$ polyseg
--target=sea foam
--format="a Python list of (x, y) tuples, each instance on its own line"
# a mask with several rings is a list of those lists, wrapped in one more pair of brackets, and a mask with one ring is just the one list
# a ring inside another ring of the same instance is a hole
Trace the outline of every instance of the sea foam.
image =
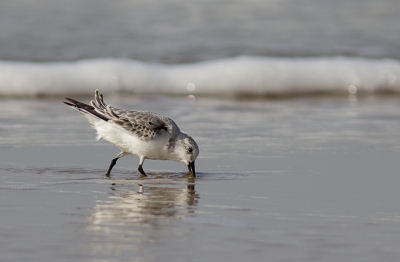
[(344, 92), (354, 93), (362, 91), (369, 92), (379, 92), (383, 91), (400, 92), (400, 61), (391, 59), (375, 59), (340, 57), (284, 58), (270, 57), (254, 57), (243, 56), (239, 57), (200, 62), (191, 64), (156, 64), (124, 59), (100, 59), (82, 60), (74, 62), (51, 62), (45, 63), (0, 61), (0, 96), (31, 96), (46, 95), (91, 94), (97, 88), (104, 92), (127, 91), (141, 93), (181, 94), (230, 95), (246, 94), (253, 95), (273, 94), (284, 95), (314, 93), (321, 93)]

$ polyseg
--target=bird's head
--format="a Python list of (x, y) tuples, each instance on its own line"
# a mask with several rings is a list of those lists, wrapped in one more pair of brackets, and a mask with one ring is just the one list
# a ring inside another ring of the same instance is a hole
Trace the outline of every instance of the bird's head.
[(195, 161), (199, 154), (199, 149), (197, 144), (193, 138), (183, 133), (182, 133), (178, 139), (176, 145), (174, 149), (176, 155), (177, 155), (180, 162), (184, 162), (188, 167), (189, 173), (193, 174), (194, 177), (195, 175)]

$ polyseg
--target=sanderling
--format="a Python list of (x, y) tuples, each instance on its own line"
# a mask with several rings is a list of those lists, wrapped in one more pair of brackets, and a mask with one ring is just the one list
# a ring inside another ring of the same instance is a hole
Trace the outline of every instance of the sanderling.
[(118, 159), (128, 154), (132, 154), (140, 157), (138, 169), (142, 176), (147, 176), (142, 167), (145, 159), (160, 160), (170, 160), (179, 162), (183, 162), (187, 165), (189, 173), (195, 176), (195, 161), (199, 153), (199, 149), (194, 139), (188, 135), (180, 131), (180, 129), (172, 119), (152, 112), (123, 110), (115, 108), (105, 104), (102, 95), (96, 89), (95, 94), (95, 101), (92, 100), (89, 105), (77, 101), (69, 98), (65, 98), (70, 102), (63, 102), (86, 117), (98, 134), (97, 139), (101, 138), (108, 141), (117, 147), (122, 151), (112, 160), (106, 175), (109, 176), (111, 171)]

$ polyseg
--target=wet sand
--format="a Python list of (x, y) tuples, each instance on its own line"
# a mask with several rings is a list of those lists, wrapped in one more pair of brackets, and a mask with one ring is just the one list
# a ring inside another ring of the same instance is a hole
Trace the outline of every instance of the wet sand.
[(136, 170), (138, 159), (133, 157), (121, 159), (115, 168), (110, 181), (104, 175), (110, 161), (119, 151), (104, 141), (96, 142), (94, 132), (81, 116), (55, 100), (5, 100), (1, 102), (7, 109), (0, 113), (1, 128), (0, 163), (0, 261), (358, 261), (398, 261), (400, 257), (398, 248), (400, 244), (399, 157), (400, 106), (396, 100), (375, 99), (362, 101), (334, 100), (249, 101), (244, 102), (201, 100), (192, 103), (176, 98), (153, 98), (155, 99), (109, 101), (121, 107), (160, 112), (174, 119), (184, 131), (192, 135), (199, 143), (201, 154), (196, 164), (198, 176), (194, 181), (185, 177), (186, 165), (179, 163), (160, 161), (146, 161), (145, 169), (149, 174), (148, 179), (140, 180)]

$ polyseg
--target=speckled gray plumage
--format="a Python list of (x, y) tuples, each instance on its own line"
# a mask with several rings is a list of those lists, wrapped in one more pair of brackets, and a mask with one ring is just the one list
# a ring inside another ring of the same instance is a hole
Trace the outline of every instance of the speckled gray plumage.
[(171, 137), (171, 142), (180, 133), (180, 129), (172, 119), (155, 113), (144, 111), (135, 111), (118, 109), (105, 104), (101, 93), (100, 96), (96, 89), (95, 97), (95, 101), (91, 101), (94, 110), (112, 122), (144, 141), (148, 141), (154, 139), (165, 131), (169, 133)]

